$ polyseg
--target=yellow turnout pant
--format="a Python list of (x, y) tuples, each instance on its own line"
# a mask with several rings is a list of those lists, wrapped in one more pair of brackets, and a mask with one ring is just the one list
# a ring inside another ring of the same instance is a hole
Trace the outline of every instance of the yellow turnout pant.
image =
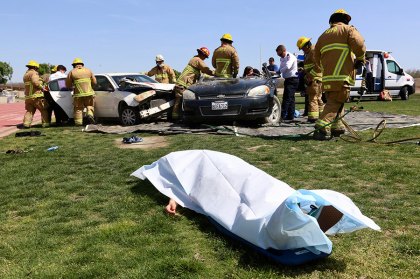
[(25, 102), (25, 108), (26, 112), (24, 116), (23, 123), (24, 127), (30, 128), (33, 118), (33, 116), (38, 108), (41, 114), (42, 126), (45, 127), (49, 127), (50, 124), (48, 110), (48, 104), (44, 97), (40, 97), (38, 98), (26, 99)]
[[(315, 128), (321, 128), (320, 132), (327, 134), (332, 130), (343, 130), (345, 127), (341, 120), (335, 122), (328, 127), (322, 127), (334, 121), (340, 108), (341, 108), (349, 97), (350, 92), (350, 88), (344, 88), (339, 91), (330, 91), (325, 93), (326, 95), (327, 102), (324, 107), (323, 111), (321, 113), (319, 118), (316, 122)], [(344, 109), (341, 110), (339, 117), (343, 114)]]
[(87, 115), (90, 116), (94, 117), (94, 97), (92, 94), (91, 96), (75, 97), (73, 98), (74, 112), (74, 119), (75, 125), (79, 126), (83, 125), (83, 110), (85, 107), (87, 111)]
[(307, 87), (306, 92), (308, 95), (308, 100), (309, 104), (308, 111), (308, 119), (312, 119), (315, 120), (319, 118), (319, 116), (323, 109), (324, 105), (321, 99), (322, 93), (321, 84), (316, 81), (312, 81), (310, 85)]

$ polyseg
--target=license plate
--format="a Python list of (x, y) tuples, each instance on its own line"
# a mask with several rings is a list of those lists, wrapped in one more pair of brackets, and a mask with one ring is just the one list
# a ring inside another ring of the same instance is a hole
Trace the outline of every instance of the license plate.
[(221, 102), (213, 102), (211, 103), (212, 107), (212, 110), (227, 110), (228, 108), (228, 102), (224, 101), (219, 101)]

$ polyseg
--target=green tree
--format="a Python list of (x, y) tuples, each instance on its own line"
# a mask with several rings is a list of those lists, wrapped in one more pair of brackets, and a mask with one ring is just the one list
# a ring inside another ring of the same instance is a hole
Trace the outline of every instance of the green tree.
[(406, 70), (408, 71), (406, 72), (412, 76), (414, 77), (412, 78), (420, 78), (420, 70), (418, 69), (414, 69), (410, 70)]
[(11, 80), (13, 72), (13, 68), (11, 67), (9, 63), (0, 61), (0, 84), (6, 84), (8, 80), (9, 81)]
[(55, 66), (49, 63), (40, 63), (40, 66), (38, 71), (40, 76), (44, 75), (45, 74), (49, 74), (51, 73), (51, 69)]

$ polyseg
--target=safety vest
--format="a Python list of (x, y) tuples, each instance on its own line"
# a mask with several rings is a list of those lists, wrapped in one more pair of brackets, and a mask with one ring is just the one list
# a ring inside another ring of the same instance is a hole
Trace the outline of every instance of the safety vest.
[[(180, 76), (179, 76), (177, 81), (176, 83), (187, 88), (197, 80), (199, 79), (200, 75), (200, 70), (195, 68), (190, 65), (187, 65), (184, 69)], [(189, 82), (190, 79), (192, 78), (192, 83), (191, 81)]]
[(28, 96), (27, 94), (25, 97), (25, 99), (30, 99), (42, 97), (44, 96), (42, 91), (40, 90), (38, 90), (34, 91), (34, 87), (32, 82), (28, 81), (30, 82), (25, 82), (25, 87), (29, 86)]
[(75, 86), (77, 90), (74, 91), (74, 97), (81, 97), (94, 95), (94, 91), (92, 88), (91, 83), (91, 79), (89, 78), (82, 78), (73, 81)]
[(215, 74), (217, 77), (230, 78), (232, 77), (232, 74), (227, 73), (229, 68), (231, 64), (231, 59), (221, 58), (216, 58), (216, 65), (218, 65), (222, 64), (222, 67), (217, 66)]
[[(340, 56), (332, 73), (333, 74), (325, 75), (323, 76), (323, 80), (324, 82), (335, 81), (344, 81), (350, 84), (350, 85), (354, 85), (354, 81), (352, 77), (348, 75), (340, 75), (341, 72), (344, 64), (345, 59), (347, 58), (350, 52), (350, 48), (348, 44), (340, 43), (332, 43), (334, 44), (329, 44), (322, 47), (320, 51), (322, 56), (325, 52), (336, 50), (340, 51)], [(362, 59), (364, 56), (363, 54)]]
[(167, 73), (167, 72), (164, 71), (160, 73), (158, 71), (155, 75), (155, 79), (159, 82), (161, 82), (166, 79), (169, 79), (169, 77)]
[(340, 23), (334, 23), (319, 37), (315, 46), (314, 57), (315, 64), (310, 73), (315, 79), (322, 77), (323, 87), (323, 91), (336, 91), (340, 90), (344, 87), (348, 87), (354, 84), (355, 75), (354, 66), (354, 59), (364, 61), (365, 51), (365, 47), (364, 40), (355, 27)]
[[(25, 93), (25, 99), (32, 99), (37, 98), (44, 97), (44, 95), (41, 89), (42, 85), (42, 81), (34, 70), (30, 70), (25, 73), (24, 77)], [(32, 80), (32, 75), (36, 75), (38, 79), (39, 85), (33, 83)]]

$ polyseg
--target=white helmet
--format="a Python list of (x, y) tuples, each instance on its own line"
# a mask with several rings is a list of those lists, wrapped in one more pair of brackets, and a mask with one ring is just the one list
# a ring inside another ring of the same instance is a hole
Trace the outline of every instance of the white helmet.
[(156, 61), (157, 62), (164, 61), (164, 59), (163, 55), (159, 54), (157, 55), (156, 56), (155, 62)]

